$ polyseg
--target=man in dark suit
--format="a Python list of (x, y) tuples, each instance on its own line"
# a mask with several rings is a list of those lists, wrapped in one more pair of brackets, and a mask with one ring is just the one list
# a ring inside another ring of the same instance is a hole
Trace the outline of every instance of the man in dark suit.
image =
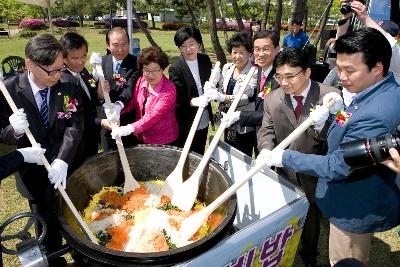
[[(25, 186), (32, 197), (29, 201), (32, 211), (43, 216), (48, 224), (48, 232), (43, 242), (48, 250), (55, 250), (61, 248), (61, 236), (58, 230), (57, 220), (53, 211), (54, 186), (50, 183), (48, 179), (57, 186), (61, 184), (65, 186), (65, 181), (69, 165), (73, 158), (81, 138), (83, 123), (80, 93), (76, 82), (61, 77), (65, 67), (62, 53), (63, 49), (59, 42), (51, 34), (43, 34), (33, 37), (27, 44), (25, 50), (27, 71), (5, 81), (5, 85), (18, 108), (23, 108), (32, 133), (35, 139), (46, 151), (45, 156), (51, 164), (51, 168), (48, 174), (44, 167), (31, 164), (25, 164), (19, 169), (19, 173)], [(16, 144), (18, 148), (31, 146), (30, 142), (20, 129), (15, 129), (12, 124), (2, 123), (0, 127), (0, 140), (9, 144)], [(0, 111), (1, 117), (10, 116), (12, 113), (4, 97), (0, 97)], [(65, 262), (60, 257), (49, 263), (61, 267)], [(69, 101), (69, 105), (64, 104)]]
[[(243, 127), (247, 126), (252, 127), (256, 127), (256, 131), (257, 133), (262, 123), (264, 100), (272, 90), (278, 89), (279, 85), (274, 78), (275, 71), (273, 68), (273, 63), (275, 56), (279, 51), (279, 35), (274, 31), (261, 31), (256, 33), (253, 40), (255, 62), (259, 68), (257, 76), (257, 85), (254, 89), (254, 96), (248, 100), (255, 101), (255, 111), (236, 111), (230, 115), (225, 115), (225, 119), (229, 121), (227, 127), (237, 121)], [(258, 154), (258, 149), (255, 149), (256, 157)]]
[(364, 28), (346, 34), (337, 39), (335, 46), (340, 80), (350, 93), (355, 93), (353, 100), (344, 111), (346, 116), (337, 117), (336, 122), (330, 127), (327, 138), (328, 150), (326, 155), (317, 155), (300, 153), (289, 149), (287, 150), (262, 151), (264, 161), (269, 166), (279, 166), (310, 175), (319, 177), (316, 192), (316, 200), (325, 217), (330, 220), (329, 251), (330, 263), (335, 264), (343, 258), (354, 258), (366, 265), (368, 264), (372, 236), (374, 232), (386, 231), (400, 224), (400, 191), (396, 184), (396, 173), (380, 164), (361, 169), (352, 169), (353, 158), (346, 158), (343, 145), (350, 141), (367, 139), (393, 132), (400, 123), (400, 88), (389, 69), (392, 54), (390, 45), (384, 35), (374, 28)]
[[(305, 56), (300, 49), (292, 48), (287, 48), (276, 55), (274, 62), (274, 67), (276, 71), (275, 78), (280, 85), (278, 89), (271, 92), (264, 102), (264, 115), (262, 125), (258, 133), (258, 150), (267, 149), (271, 150), (287, 137), (300, 124), (309, 117), (310, 109), (321, 103), (324, 96), (331, 92), (339, 92), (336, 88), (323, 85), (311, 80), (310, 79), (311, 70)], [(278, 172), (289, 178), (293, 183), (298, 184), (302, 187), (310, 204), (301, 239), (301, 245), (300, 254), (306, 266), (316, 266), (317, 262), (316, 257), (320, 226), (320, 212), (315, 202), (315, 190), (317, 182), (317, 177), (296, 173), (288, 169), (278, 169)], [(290, 149), (305, 153), (324, 154), (324, 138), (317, 134), (313, 128), (309, 128), (297, 139), (290, 145)]]
[[(211, 61), (208, 55), (199, 53), (202, 43), (202, 39), (200, 31), (194, 27), (185, 26), (178, 30), (174, 37), (175, 44), (180, 49), (181, 55), (176, 61), (172, 63), (169, 69), (169, 78), (175, 85), (177, 92), (176, 109), (176, 113), (179, 129), (179, 133), (178, 142), (180, 147), (183, 147), (188, 135), (198, 108), (196, 105), (193, 105), (192, 99), (202, 99), (198, 97), (204, 94), (204, 85), (209, 79), (211, 73), (212, 65)], [(191, 150), (200, 154), (204, 154), (205, 146), (207, 139), (209, 120), (213, 126), (213, 123), (211, 106), (208, 101), (204, 101), (204, 105), (206, 105), (206, 109), (203, 114), (192, 143)]]
[(27, 163), (34, 163), (39, 165), (43, 165), (41, 158), (40, 160), (40, 155), (45, 153), (45, 150), (40, 147), (27, 147), (25, 148), (21, 148), (0, 157), (0, 181), (18, 170), (22, 166), (24, 162)]
[(85, 67), (87, 59), (88, 45), (84, 37), (74, 32), (67, 32), (61, 37), (60, 42), (64, 49), (64, 62), (67, 68), (64, 72), (77, 78), (79, 82), (82, 101), (84, 124), (84, 130), (82, 134), (82, 139), (79, 145), (78, 150), (71, 166), (71, 172), (77, 168), (89, 157), (97, 154), (100, 141), (101, 122), (106, 120), (98, 119), (97, 108), (100, 104), (97, 94), (97, 83)]
[[(110, 110), (104, 110), (108, 120), (112, 122), (120, 122), (121, 126), (134, 122), (136, 118), (134, 111), (128, 113), (124, 113), (121, 117), (121, 123), (120, 120), (120, 113), (123, 108), (129, 104), (137, 80), (140, 76), (137, 67), (137, 58), (129, 53), (129, 36), (123, 28), (117, 27), (110, 29), (106, 36), (106, 40), (107, 48), (111, 53), (100, 58), (91, 58), (90, 64), (101, 63), (105, 79), (106, 79), (105, 90), (109, 92), (111, 101), (113, 104)], [(111, 125), (103, 123), (102, 126), (106, 129), (104, 133), (104, 150), (116, 149), (116, 143), (111, 137)], [(124, 145), (128, 146), (137, 144), (137, 139), (131, 134), (130, 136), (122, 138)], [(99, 98), (103, 99), (101, 87), (99, 85)], [(94, 71), (94, 76), (96, 76)]]

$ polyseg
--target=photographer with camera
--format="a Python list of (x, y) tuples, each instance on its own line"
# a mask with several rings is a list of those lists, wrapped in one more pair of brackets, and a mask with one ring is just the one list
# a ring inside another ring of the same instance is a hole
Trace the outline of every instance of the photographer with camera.
[(328, 151), (326, 155), (306, 154), (291, 150), (262, 150), (259, 157), (270, 166), (283, 167), (313, 176), (319, 177), (316, 192), (316, 202), (323, 214), (330, 222), (329, 249), (329, 257), (332, 265), (345, 258), (355, 258), (363, 263), (368, 264), (372, 236), (374, 232), (386, 231), (400, 224), (400, 192), (395, 182), (396, 178), (396, 173), (380, 164), (360, 169), (354, 170), (346, 163), (341, 145), (351, 141), (372, 138), (395, 132), (396, 128), (400, 123), (400, 108), (398, 104), (400, 100), (400, 88), (394, 78), (392, 73), (388, 71), (392, 54), (390, 43), (377, 29), (366, 28), (350, 32), (342, 36), (336, 41), (337, 63), (339, 78), (348, 91), (355, 94), (353, 101), (346, 109), (341, 111), (329, 130), (327, 139)]

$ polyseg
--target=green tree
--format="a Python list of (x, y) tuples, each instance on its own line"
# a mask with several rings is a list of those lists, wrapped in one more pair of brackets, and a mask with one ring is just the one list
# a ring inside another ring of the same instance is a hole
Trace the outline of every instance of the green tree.
[(5, 22), (18, 22), (25, 18), (41, 18), (43, 17), (43, 13), (40, 7), (21, 3), (14, 0), (3, 0), (1, 1), (0, 10), (0, 21)]

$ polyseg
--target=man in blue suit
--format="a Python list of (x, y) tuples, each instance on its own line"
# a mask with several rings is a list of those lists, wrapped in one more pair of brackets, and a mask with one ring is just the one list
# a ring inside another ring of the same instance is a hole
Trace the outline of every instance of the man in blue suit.
[(386, 231), (400, 224), (400, 192), (395, 183), (396, 173), (380, 164), (362, 169), (353, 170), (346, 162), (341, 144), (354, 140), (370, 138), (394, 132), (400, 121), (400, 87), (395, 81), (392, 73), (388, 72), (391, 58), (391, 48), (389, 43), (379, 31), (371, 28), (366, 28), (348, 33), (337, 40), (335, 47), (337, 54), (337, 64), (339, 77), (345, 87), (351, 92), (356, 94), (352, 103), (342, 112), (347, 112), (345, 116), (337, 117), (330, 128), (328, 134), (328, 151), (326, 155), (305, 154), (290, 150), (271, 151), (263, 150), (259, 157), (268, 162), (268, 166), (284, 167), (297, 172), (319, 177), (316, 192), (316, 200), (319, 207), (325, 216), (330, 222), (329, 255), (330, 259), (333, 264), (344, 258), (354, 258), (366, 264), (368, 263), (371, 238), (374, 232)]

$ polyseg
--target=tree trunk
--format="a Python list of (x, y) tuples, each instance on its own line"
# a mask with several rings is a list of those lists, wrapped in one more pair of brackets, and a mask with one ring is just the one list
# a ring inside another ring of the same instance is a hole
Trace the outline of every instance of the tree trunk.
[(215, 11), (214, 0), (207, 0), (208, 8), (209, 8), (210, 26), (211, 32), (210, 30), (211, 39), (217, 58), (218, 62), (219, 60), (222, 66), (227, 63), (225, 54), (219, 42), (218, 36), (217, 35), (216, 16)]
[(315, 43), (316, 47), (325, 29), (327, 19), (328, 19), (331, 7), (332, 7), (333, 1), (334, 0), (330, 0), (327, 7), (326, 8), (325, 12), (322, 16), (322, 18), (319, 26), (320, 26), (319, 30), (316, 37)]
[(155, 29), (156, 26), (155, 25), (154, 15), (150, 13), (151, 14), (152, 28), (153, 29)]
[(227, 28), (226, 22), (226, 19), (225, 14), (222, 7), (222, 1), (220, 0), (218, 0), (218, 7), (220, 14), (223, 30), (224, 37), (225, 41), (225, 45), (228, 41)]
[(144, 33), (148, 40), (150, 44), (154, 47), (159, 47), (152, 37), (150, 33), (147, 28), (143, 25), (141, 20), (133, 4), (132, 6), (132, 10), (134, 17), (135, 17), (139, 27), (142, 32)]
[(245, 29), (244, 26), (240, 12), (240, 10), (236, 0), (231, 0), (233, 10), (234, 10), (235, 17), (238, 25), (239, 31), (241, 31)]
[(266, 0), (265, 3), (264, 7), (263, 8), (263, 14), (261, 28), (262, 30), (266, 30), (266, 26), (268, 25), (268, 21), (270, 6), (270, 0)]
[(307, 4), (307, 0), (294, 0), (293, 3), (293, 9), (291, 18), (291, 22), (294, 19), (298, 20), (303, 21), (304, 17), (305, 9)]
[[(282, 9), (282, 0), (276, 0), (276, 8), (275, 25), (275, 30), (279, 33), (281, 28)], [(279, 35), (277, 36), (281, 37)]]
[(306, 32), (308, 25), (308, 5), (306, 5), (305, 8), (304, 15), (303, 24), (303, 28), (305, 32)]

